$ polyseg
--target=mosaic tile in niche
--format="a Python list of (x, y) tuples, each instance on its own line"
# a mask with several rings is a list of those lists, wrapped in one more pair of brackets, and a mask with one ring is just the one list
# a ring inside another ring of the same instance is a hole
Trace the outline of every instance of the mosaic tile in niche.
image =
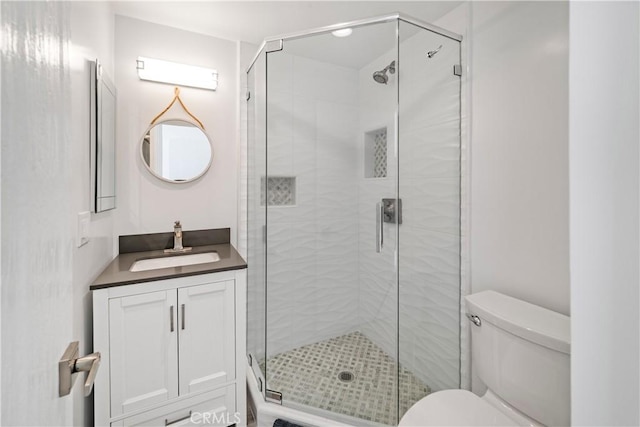
[(265, 179), (264, 176), (261, 180), (261, 205), (264, 206), (266, 201), (268, 201), (268, 206), (291, 206), (295, 205), (296, 199), (296, 181), (295, 177), (270, 177), (266, 178), (267, 184), (265, 187)]
[(387, 132), (386, 127), (375, 132), (374, 137), (374, 177), (387, 177)]

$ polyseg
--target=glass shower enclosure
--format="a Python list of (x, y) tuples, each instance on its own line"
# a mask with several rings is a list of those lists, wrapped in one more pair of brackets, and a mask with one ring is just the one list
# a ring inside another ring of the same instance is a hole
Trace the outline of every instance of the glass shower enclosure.
[(248, 70), (247, 206), (248, 290), (248, 360), (264, 399), (351, 424), (394, 425), (412, 404), (432, 391), (461, 387), (464, 373), (461, 327), (460, 237), (461, 187), (461, 37), (438, 27), (397, 14), (298, 33), (265, 41)]

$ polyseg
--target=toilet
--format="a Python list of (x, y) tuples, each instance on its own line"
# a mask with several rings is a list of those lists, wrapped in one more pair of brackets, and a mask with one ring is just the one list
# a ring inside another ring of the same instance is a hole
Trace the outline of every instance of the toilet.
[(488, 387), (482, 398), (467, 390), (444, 390), (430, 394), (413, 405), (401, 419), (399, 426), (405, 427), (414, 426), (570, 426), (570, 318), (566, 316), (494, 291), (483, 291), (466, 297), (467, 316), (470, 321), (472, 366), (474, 374)]

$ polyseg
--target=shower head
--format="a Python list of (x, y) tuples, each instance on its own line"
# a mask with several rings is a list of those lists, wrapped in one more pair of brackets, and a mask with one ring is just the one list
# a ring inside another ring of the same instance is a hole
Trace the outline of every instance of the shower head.
[(387, 77), (386, 71), (377, 71), (373, 73), (373, 78), (375, 82), (382, 84), (386, 84), (388, 80), (388, 75)]
[(373, 78), (375, 82), (382, 84), (387, 84), (388, 80), (388, 77), (387, 72), (394, 74), (396, 70), (395, 66), (396, 64), (395, 60), (382, 70), (374, 72), (373, 74)]

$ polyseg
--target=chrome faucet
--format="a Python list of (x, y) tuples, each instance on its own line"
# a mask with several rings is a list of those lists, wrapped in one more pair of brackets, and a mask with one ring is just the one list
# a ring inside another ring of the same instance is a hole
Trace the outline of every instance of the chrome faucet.
[(182, 228), (181, 224), (178, 219), (174, 224), (174, 245), (173, 249), (165, 249), (164, 253), (173, 252), (184, 252), (189, 251), (193, 248), (189, 247), (183, 247), (182, 240)]
[(174, 246), (173, 250), (176, 251), (180, 251), (184, 249), (182, 243), (182, 229), (180, 221), (179, 220), (174, 222)]

